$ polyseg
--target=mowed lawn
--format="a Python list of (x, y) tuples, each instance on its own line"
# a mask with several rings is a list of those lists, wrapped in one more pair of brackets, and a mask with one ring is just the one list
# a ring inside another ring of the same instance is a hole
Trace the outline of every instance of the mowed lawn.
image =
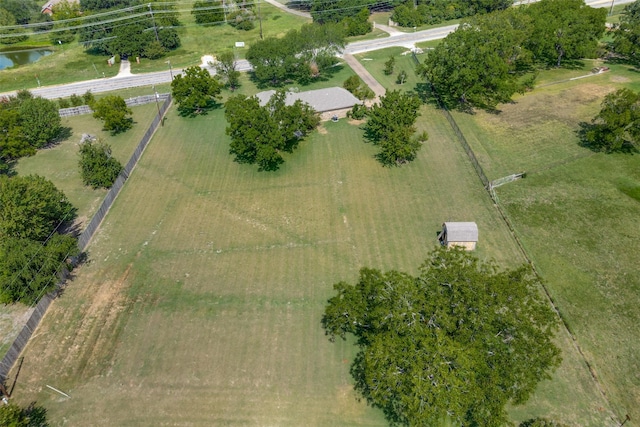
[[(344, 121), (328, 123), (297, 150), (277, 173), (258, 173), (255, 166), (239, 165), (230, 160), (222, 110), (188, 121), (171, 112), (164, 128), (159, 131), (89, 249), (89, 261), (76, 272), (63, 297), (56, 301), (27, 348), (15, 396), (24, 403), (35, 399), (46, 406), (54, 425), (385, 425), (381, 413), (356, 400), (348, 371), (355, 351), (351, 343), (329, 343), (320, 326), (320, 318), (335, 281), (355, 279), (361, 265), (415, 271), (433, 245), (442, 220), (476, 220), (482, 229), (479, 256), (496, 258), (502, 265), (515, 265), (522, 261), (498, 216), (439, 113), (425, 108), (421, 126), (432, 134), (417, 161), (403, 168), (384, 169), (372, 158), (375, 148), (362, 142), (359, 128)], [(47, 389), (47, 383), (72, 395), (69, 400)]]
[[(127, 132), (113, 137), (107, 132), (102, 131), (102, 122), (89, 115), (74, 116), (62, 119), (62, 126), (70, 129), (70, 137), (51, 148), (40, 150), (34, 156), (21, 159), (15, 167), (15, 172), (20, 175), (38, 174), (52, 181), (69, 199), (77, 209), (77, 217), (78, 231), (81, 231), (87, 221), (98, 208), (106, 193), (104, 189), (93, 189), (82, 184), (79, 167), (78, 144), (84, 132), (101, 138), (111, 145), (113, 154), (123, 165), (127, 162), (157, 111), (155, 104), (133, 107), (134, 127)], [(0, 358), (4, 355), (28, 319), (32, 309), (19, 304), (9, 306), (0, 304)]]
[[(477, 112), (474, 116), (456, 113), (456, 117), (491, 180), (515, 172), (527, 171), (527, 178), (498, 188), (497, 193), (527, 250), (545, 280), (552, 296), (603, 387), (616, 417), (622, 421), (627, 413), (633, 421), (640, 419), (640, 317), (637, 308), (640, 303), (640, 277), (637, 254), (640, 247), (640, 229), (636, 220), (640, 217), (640, 156), (634, 155), (596, 153), (579, 146), (575, 132), (580, 121), (589, 121), (599, 110), (604, 95), (622, 87), (638, 90), (639, 80), (635, 71), (619, 65), (613, 65), (610, 72), (583, 79), (544, 86), (516, 99), (515, 104), (502, 106), (500, 115)], [(544, 82), (561, 81), (577, 72), (555, 72), (540, 75)]]
[(90, 114), (62, 118), (62, 126), (70, 130), (70, 136), (51, 148), (40, 150), (33, 156), (21, 159), (17, 164), (15, 170), (18, 175), (38, 174), (52, 181), (58, 188), (62, 190), (76, 208), (79, 222), (84, 222), (92, 216), (99, 206), (107, 191), (103, 189), (94, 189), (83, 185), (79, 165), (79, 143), (83, 134), (93, 135), (111, 146), (113, 155), (124, 166), (128, 161), (157, 112), (156, 104), (152, 103), (132, 108), (134, 124), (131, 129), (126, 132), (113, 136), (108, 132), (102, 130), (103, 122), (95, 118)]

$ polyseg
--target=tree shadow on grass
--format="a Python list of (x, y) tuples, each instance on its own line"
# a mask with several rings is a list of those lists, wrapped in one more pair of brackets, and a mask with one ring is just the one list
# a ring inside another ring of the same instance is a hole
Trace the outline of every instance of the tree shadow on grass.
[(596, 123), (580, 122), (579, 127), (575, 132), (579, 140), (579, 146), (589, 149), (594, 152), (615, 153), (636, 154), (640, 152), (636, 146), (631, 141), (624, 141), (621, 143), (616, 144), (612, 141), (607, 141), (606, 132), (602, 125)]

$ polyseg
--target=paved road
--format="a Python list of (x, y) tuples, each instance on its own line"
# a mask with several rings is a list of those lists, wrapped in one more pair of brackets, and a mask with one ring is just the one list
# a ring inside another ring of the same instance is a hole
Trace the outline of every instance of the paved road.
[[(95, 93), (99, 93), (128, 88), (157, 85), (171, 82), (170, 70), (165, 71), (132, 75), (120, 75), (116, 77), (105, 79), (97, 79), (56, 86), (51, 86), (29, 89), (36, 95), (51, 99), (71, 96), (73, 94), (82, 94), (89, 90)], [(356, 42), (348, 44), (344, 51), (345, 54), (355, 54), (394, 46), (413, 47), (414, 43), (440, 39), (456, 29), (457, 25), (448, 26), (415, 32), (402, 33), (395, 30), (389, 32), (389, 37)], [(586, 4), (596, 7), (610, 7), (613, 1), (615, 5), (631, 3), (635, 0), (586, 0)], [(303, 12), (289, 10), (275, 0), (264, 0), (284, 10), (307, 17)], [(250, 64), (245, 60), (241, 60), (237, 63), (239, 71), (247, 71), (251, 69)], [(536, 1), (537, 0), (523, 0), (519, 3), (524, 4)], [(12, 95), (16, 92), (0, 93), (0, 96)], [(173, 75), (179, 74), (182, 70), (174, 69)], [(388, 30), (387, 26), (377, 26), (381, 29)], [(211, 67), (206, 67), (211, 71)]]

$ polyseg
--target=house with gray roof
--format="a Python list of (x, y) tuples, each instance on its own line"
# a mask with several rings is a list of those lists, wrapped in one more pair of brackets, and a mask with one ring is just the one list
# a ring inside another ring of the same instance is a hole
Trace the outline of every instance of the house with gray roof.
[[(362, 103), (361, 101), (344, 88), (338, 87), (330, 87), (332, 88), (321, 89), (302, 92), (286, 92), (285, 105), (291, 105), (297, 100), (307, 103), (317, 112), (326, 119), (334, 115), (342, 116), (356, 104)], [(261, 92), (256, 95), (262, 107), (266, 104), (276, 91), (271, 90)]]
[(475, 250), (478, 239), (478, 228), (476, 222), (443, 222), (442, 230), (438, 236), (438, 239), (441, 244), (450, 248), (454, 246), (459, 246), (464, 248), (469, 251), (471, 250)]

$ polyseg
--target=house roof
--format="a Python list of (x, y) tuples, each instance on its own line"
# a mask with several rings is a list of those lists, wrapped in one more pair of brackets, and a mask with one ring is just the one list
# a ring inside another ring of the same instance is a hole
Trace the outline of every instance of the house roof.
[(478, 230), (476, 222), (445, 222), (443, 225), (447, 233), (447, 241), (454, 242), (478, 242)]
[[(52, 11), (53, 6), (65, 0), (49, 0), (42, 6), (41, 11), (42, 13), (46, 13), (48, 11)], [(77, 3), (80, 1), (78, 0), (66, 0), (70, 3)]]
[[(297, 100), (307, 103), (317, 112), (321, 113), (323, 112), (349, 108), (356, 104), (360, 103), (361, 101), (344, 88), (336, 87), (321, 89), (302, 92), (287, 92), (285, 102), (286, 105), (291, 105)], [(256, 95), (259, 101), (261, 106), (264, 106), (275, 92), (274, 90), (261, 92)]]

